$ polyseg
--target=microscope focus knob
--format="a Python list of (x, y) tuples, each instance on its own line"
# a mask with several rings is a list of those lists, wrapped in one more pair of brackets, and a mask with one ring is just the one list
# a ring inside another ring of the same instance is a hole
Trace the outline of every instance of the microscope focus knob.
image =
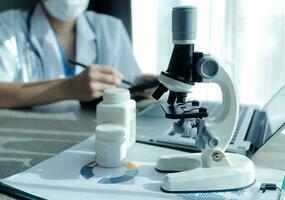
[(197, 63), (196, 68), (197, 73), (203, 78), (205, 79), (209, 79), (214, 78), (217, 74), (219, 70), (219, 65), (217, 61), (211, 57), (209, 56), (205, 56), (201, 58), (200, 58)]

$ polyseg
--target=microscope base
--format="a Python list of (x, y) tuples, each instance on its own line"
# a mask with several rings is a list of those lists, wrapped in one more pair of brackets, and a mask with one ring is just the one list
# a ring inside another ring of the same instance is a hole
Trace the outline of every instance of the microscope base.
[(161, 189), (166, 192), (201, 192), (218, 191), (235, 190), (245, 188), (253, 184), (255, 180), (255, 173), (254, 166), (253, 162), (246, 157), (238, 154), (234, 154), (228, 153), (225, 154), (227, 158), (230, 162), (230, 166), (222, 166), (207, 168), (203, 167), (201, 159), (201, 153), (197, 153), (193, 154), (184, 156), (180, 155), (176, 156), (164, 156), (159, 159), (155, 168), (159, 171), (168, 172), (178, 172), (176, 173), (170, 173), (166, 175), (164, 179), (162, 184)]

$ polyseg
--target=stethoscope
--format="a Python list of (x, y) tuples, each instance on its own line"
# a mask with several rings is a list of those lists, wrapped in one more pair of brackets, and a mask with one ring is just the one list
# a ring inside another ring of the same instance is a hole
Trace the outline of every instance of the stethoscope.
[[(35, 10), (36, 6), (35, 6), (30, 10), (28, 12), (26, 22), (27, 27), (27, 31), (26, 40), (27, 38), (26, 47), (26, 52), (29, 48), (35, 55), (40, 62), (41, 67), (43, 68), (44, 66), (43, 60), (39, 51), (36, 46), (32, 40), (31, 35), (31, 26), (32, 16)], [(97, 41), (95, 38), (95, 54), (97, 55), (95, 59), (94, 63), (98, 63), (98, 48)], [(89, 18), (85, 15), (86, 18), (89, 25), (95, 33), (95, 29), (91, 22)], [(27, 53), (25, 53), (25, 60), (27, 64), (29, 63), (29, 59), (27, 55)]]
[[(27, 27), (27, 31), (26, 40), (27, 38), (26, 45), (26, 51), (29, 49), (35, 54), (37, 58), (40, 62), (40, 64), (42, 68), (44, 67), (43, 60), (37, 48), (33, 42), (31, 38), (31, 32), (30, 34), (31, 28), (31, 19), (36, 7), (34, 5), (32, 9), (28, 11), (26, 22)], [(26, 52), (25, 55), (25, 59), (26, 63), (29, 63), (29, 59)], [(27, 48), (28, 46), (29, 48)]]

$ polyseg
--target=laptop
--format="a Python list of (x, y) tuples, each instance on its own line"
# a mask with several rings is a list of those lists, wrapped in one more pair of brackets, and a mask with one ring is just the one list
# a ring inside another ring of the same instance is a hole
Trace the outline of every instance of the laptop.
[[(231, 141), (226, 151), (245, 155), (250, 157), (252, 155), (274, 135), (285, 122), (285, 86), (282, 87), (269, 101), (262, 109), (252, 106), (241, 105), (238, 123)], [(195, 145), (195, 138), (173, 132), (173, 124), (175, 120), (165, 118), (164, 113), (161, 108), (161, 102), (156, 102), (151, 104), (137, 114), (137, 141), (140, 142), (189, 151), (199, 151)], [(208, 108), (209, 117), (213, 116), (219, 109), (221, 105), (216, 102), (202, 102), (201, 105)]]

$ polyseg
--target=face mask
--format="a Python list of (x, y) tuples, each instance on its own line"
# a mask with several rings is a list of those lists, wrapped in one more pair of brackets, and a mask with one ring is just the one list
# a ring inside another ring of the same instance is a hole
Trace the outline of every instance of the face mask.
[(87, 9), (89, 2), (89, 0), (43, 0), (43, 3), (48, 12), (54, 17), (62, 21), (71, 21), (73, 20), (81, 14)]

